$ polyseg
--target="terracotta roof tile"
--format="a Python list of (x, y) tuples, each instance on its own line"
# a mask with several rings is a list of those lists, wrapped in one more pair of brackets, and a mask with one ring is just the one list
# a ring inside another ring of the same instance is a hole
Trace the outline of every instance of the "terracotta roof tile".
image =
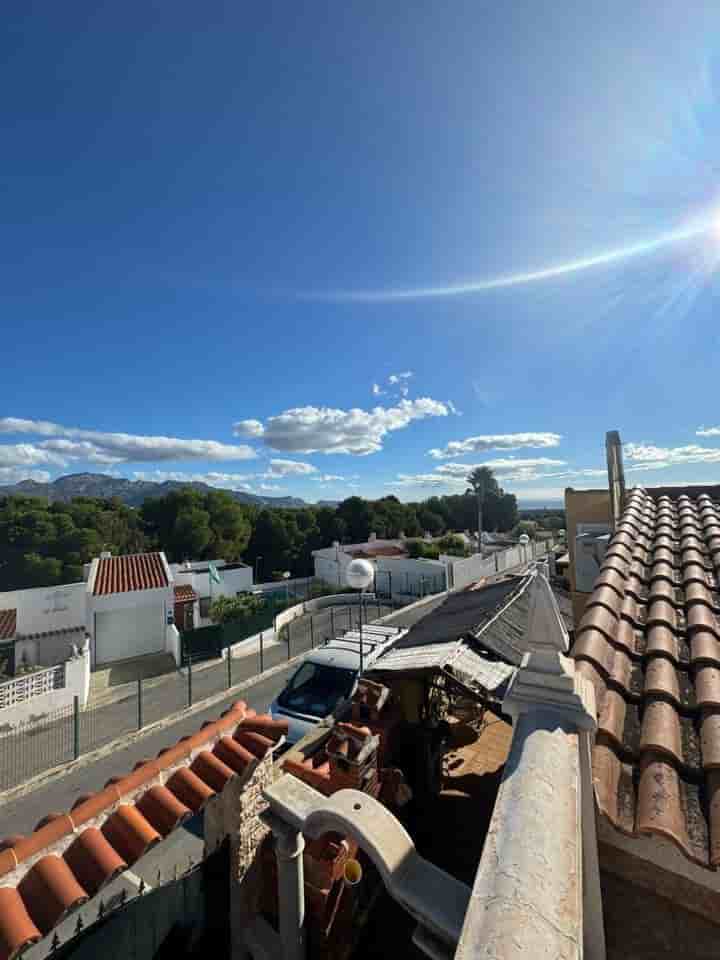
[(81, 832), (62, 856), (80, 883), (91, 896), (126, 868), (127, 864), (98, 828), (90, 827)]
[(188, 584), (174, 585), (174, 597), (176, 602), (182, 602), (193, 601), (197, 599), (198, 595), (190, 584)]
[(29, 945), (40, 940), (42, 935), (28, 913), (25, 903), (16, 889), (11, 887), (2, 887), (0, 891), (0, 959), (5, 960), (13, 960)]
[(14, 639), (16, 632), (16, 609), (0, 610), (0, 640)]
[(168, 587), (168, 579), (165, 565), (159, 552), (121, 556), (101, 557), (98, 563), (93, 590), (94, 596)]
[(595, 687), (598, 716), (598, 733), (593, 755), (593, 773), (599, 808), (617, 829), (631, 836), (658, 834), (673, 841), (689, 859), (709, 867), (720, 865), (720, 604), (716, 574), (720, 560), (720, 510), (705, 494), (696, 499), (660, 497), (655, 504), (649, 494), (639, 490), (629, 493), (626, 510), (612, 539), (577, 632), (574, 650), (578, 669)]
[(51, 813), (42, 818), (34, 832), (28, 837), (8, 836), (0, 845), (0, 880), (13, 880), (15, 885), (0, 887), (0, 960), (13, 960), (23, 949), (49, 932), (71, 909), (88, 899), (168, 834), (192, 813), (200, 810), (229, 779), (262, 756), (287, 733), (287, 725), (248, 709), (243, 701), (236, 702), (219, 720), (206, 723), (197, 734), (187, 737), (152, 760), (141, 762), (130, 775), (113, 777), (102, 791), (77, 798), (69, 814)]

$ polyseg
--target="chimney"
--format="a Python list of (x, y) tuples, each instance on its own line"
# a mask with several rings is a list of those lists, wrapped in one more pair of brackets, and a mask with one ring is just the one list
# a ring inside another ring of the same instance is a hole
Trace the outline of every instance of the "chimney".
[(406, 539), (406, 535), (404, 531), (405, 530), (400, 530), (399, 533), (398, 538), (402, 540)]
[(105, 550), (100, 553), (100, 559), (108, 559), (112, 557), (112, 555), (111, 551)]
[(621, 439), (618, 431), (607, 431), (606, 436), (606, 447), (608, 474), (608, 481), (610, 497), (611, 526), (614, 529), (622, 513), (625, 494), (625, 483)]
[(377, 535), (375, 532), (371, 532), (369, 536), (368, 542), (372, 542), (376, 540), (377, 539)]

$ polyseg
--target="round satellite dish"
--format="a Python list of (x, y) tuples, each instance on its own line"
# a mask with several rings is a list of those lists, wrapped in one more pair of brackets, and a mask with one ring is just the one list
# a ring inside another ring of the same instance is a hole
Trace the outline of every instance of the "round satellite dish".
[(530, 537), (526, 534), (521, 534), (518, 541), (521, 545), (527, 545), (530, 541)]
[(362, 590), (366, 588), (374, 579), (374, 569), (371, 563), (366, 560), (360, 559), (356, 559), (351, 561), (346, 570), (346, 579), (349, 586), (355, 589)]

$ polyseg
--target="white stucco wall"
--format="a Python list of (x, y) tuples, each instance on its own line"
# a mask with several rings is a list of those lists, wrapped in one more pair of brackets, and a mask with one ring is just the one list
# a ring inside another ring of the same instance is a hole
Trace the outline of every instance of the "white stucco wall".
[(39, 719), (62, 708), (72, 706), (76, 695), (79, 699), (80, 708), (84, 707), (88, 701), (90, 680), (90, 654), (88, 649), (79, 656), (67, 661), (65, 672), (65, 684), (63, 688), (22, 701), (0, 710), (0, 729), (13, 728), (35, 718)]
[(0, 594), (0, 609), (17, 609), (17, 633), (22, 634), (31, 634), (85, 625), (85, 584), (81, 582), (51, 587), (43, 587), (20, 590)]
[[(224, 595), (234, 597), (237, 593), (253, 590), (253, 571), (251, 566), (229, 569), (217, 568), (221, 578), (221, 584), (212, 583), (212, 597)], [(200, 598), (210, 597), (209, 572), (187, 571), (180, 568), (174, 573), (175, 585), (191, 585)]]
[[(415, 559), (404, 557), (397, 558), (379, 557), (376, 562), (376, 584), (378, 592), (385, 593), (391, 584), (393, 595), (402, 594), (418, 595), (422, 592), (441, 591), (446, 589), (446, 569), (445, 564), (439, 561), (424, 559)], [(387, 578), (390, 573), (391, 579)]]
[(177, 667), (181, 667), (181, 636), (177, 628), (173, 623), (166, 626), (166, 640), (165, 649), (174, 659)]

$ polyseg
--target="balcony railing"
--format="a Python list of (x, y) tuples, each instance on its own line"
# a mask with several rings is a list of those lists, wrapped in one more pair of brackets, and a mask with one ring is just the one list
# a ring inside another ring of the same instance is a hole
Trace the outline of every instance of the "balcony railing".
[(0, 684), (0, 709), (12, 706), (30, 699), (65, 687), (65, 664), (60, 664), (39, 671), (21, 676), (7, 682)]

